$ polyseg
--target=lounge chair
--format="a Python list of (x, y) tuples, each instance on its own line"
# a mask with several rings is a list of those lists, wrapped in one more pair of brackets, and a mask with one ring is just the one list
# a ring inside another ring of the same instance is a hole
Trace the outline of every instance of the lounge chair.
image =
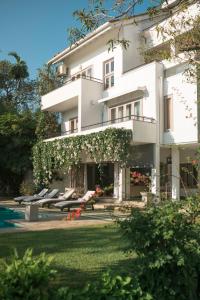
[(44, 197), (45, 195), (46, 193), (47, 195), (48, 190), (49, 189), (45, 188), (43, 189), (42, 189), (40, 193), (32, 195), (33, 196), (25, 196), (25, 195), (23, 196), (15, 197), (14, 200), (15, 201), (19, 203), (20, 204), (23, 200), (31, 198), (33, 198), (33, 197), (38, 199), (38, 197)]
[[(62, 211), (65, 209), (63, 208), (68, 208), (68, 211), (70, 211), (70, 209), (72, 206), (83, 205), (85, 206), (92, 199), (95, 193), (95, 191), (87, 191), (87, 192), (83, 197), (76, 200), (70, 201), (62, 201), (55, 204), (54, 203), (54, 207), (58, 208)], [(91, 203), (92, 209), (94, 209), (93, 204), (94, 203)]]
[(66, 188), (64, 194), (59, 196), (58, 198), (42, 199), (35, 202), (37, 204), (41, 205), (43, 207), (46, 205), (48, 205), (48, 207), (52, 204), (59, 202), (64, 201), (70, 198), (71, 198), (72, 194), (76, 191), (75, 190), (74, 188)]
[(37, 200), (44, 199), (54, 198), (59, 192), (59, 189), (54, 189), (49, 193), (47, 194), (43, 197), (29, 197), (22, 201), (22, 203), (26, 204), (27, 203), (36, 202)]

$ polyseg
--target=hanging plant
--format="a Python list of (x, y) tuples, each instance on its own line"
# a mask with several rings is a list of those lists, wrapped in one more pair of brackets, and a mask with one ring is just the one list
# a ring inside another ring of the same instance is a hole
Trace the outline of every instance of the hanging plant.
[(33, 149), (33, 158), (34, 176), (36, 185), (48, 185), (53, 178), (53, 174), (58, 170), (62, 170), (69, 171), (73, 166), (77, 166), (82, 163), (81, 158), (84, 152), (92, 160), (97, 163), (101, 163), (106, 161), (113, 162), (118, 162), (120, 166), (125, 166), (127, 162), (130, 150), (130, 145), (132, 137), (132, 131), (121, 128), (108, 128), (106, 130), (85, 135), (80, 135), (73, 137), (69, 137), (61, 139), (56, 139), (52, 141), (42, 142), (38, 142)]

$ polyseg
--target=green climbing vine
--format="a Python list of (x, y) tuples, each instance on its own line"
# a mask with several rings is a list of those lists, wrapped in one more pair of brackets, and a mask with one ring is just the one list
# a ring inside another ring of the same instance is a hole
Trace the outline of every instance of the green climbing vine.
[(36, 185), (48, 185), (53, 178), (55, 171), (59, 170), (63, 170), (67, 171), (74, 166), (78, 166), (82, 161), (82, 154), (86, 155), (96, 163), (101, 163), (106, 161), (113, 162), (117, 162), (122, 166), (126, 165), (128, 159), (131, 139), (132, 139), (132, 131), (121, 128), (109, 128), (105, 130), (85, 135), (78, 135), (74, 137), (70, 137), (44, 142), (38, 142), (33, 149), (33, 158), (34, 176)]

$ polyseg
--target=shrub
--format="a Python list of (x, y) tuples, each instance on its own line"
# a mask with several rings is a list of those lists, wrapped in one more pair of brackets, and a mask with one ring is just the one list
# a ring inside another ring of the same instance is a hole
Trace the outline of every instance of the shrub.
[(33, 195), (35, 191), (34, 184), (30, 182), (27, 182), (23, 181), (20, 185), (20, 186), (19, 190), (21, 195)]
[(9, 265), (4, 260), (0, 276), (0, 299), (3, 300), (42, 300), (52, 299), (51, 294), (52, 294), (51, 281), (53, 279), (55, 271), (51, 269), (50, 265), (52, 259), (43, 254), (39, 256), (34, 258), (32, 254), (32, 250), (28, 249), (21, 260), (16, 251)]
[(59, 289), (56, 300), (94, 300), (92, 299), (99, 300), (110, 300), (114, 299), (125, 300), (152, 300), (152, 297), (146, 293), (147, 294), (143, 293), (137, 280), (138, 279), (134, 280), (130, 277), (122, 277), (118, 275), (113, 276), (109, 272), (105, 272), (98, 281), (91, 283), (87, 285), (82, 289), (78, 290), (74, 290), (67, 288), (63, 288)]
[(200, 228), (199, 224), (194, 221), (198, 219), (199, 209), (199, 199), (196, 197), (180, 203), (168, 202), (155, 207), (149, 207), (144, 211), (137, 209), (133, 210), (130, 217), (123, 221), (119, 222), (122, 229), (130, 241), (130, 249), (138, 254), (138, 261), (137, 274), (142, 290), (147, 292), (152, 295), (153, 299), (158, 300), (196, 300), (200, 298), (200, 238), (199, 233)]

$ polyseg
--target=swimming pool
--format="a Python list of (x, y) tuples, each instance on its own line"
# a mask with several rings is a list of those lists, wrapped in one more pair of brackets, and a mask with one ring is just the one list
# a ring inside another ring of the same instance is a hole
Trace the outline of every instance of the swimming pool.
[(0, 229), (3, 228), (11, 228), (18, 227), (15, 223), (11, 223), (7, 221), (9, 220), (24, 219), (24, 213), (11, 209), (4, 207), (0, 207)]

